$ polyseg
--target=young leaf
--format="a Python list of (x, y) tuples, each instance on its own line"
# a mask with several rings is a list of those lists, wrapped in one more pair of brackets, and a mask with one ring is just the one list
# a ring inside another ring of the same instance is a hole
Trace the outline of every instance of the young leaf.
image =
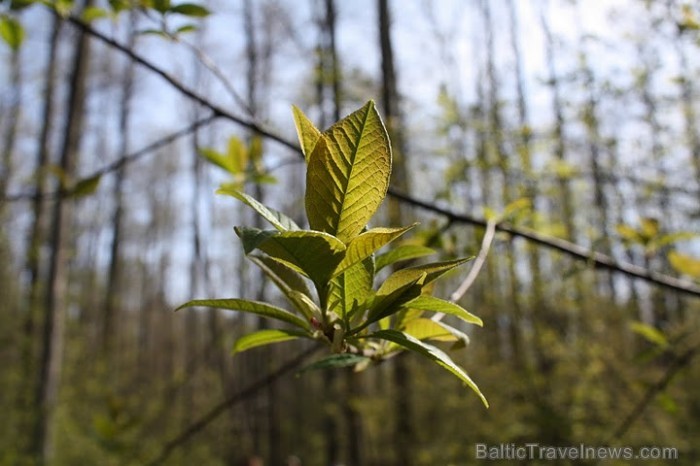
[(303, 300), (302, 296), (310, 297), (311, 293), (302, 277), (295, 271), (289, 267), (267, 256), (261, 255), (250, 255), (249, 259), (259, 266), (264, 273), (273, 281), (292, 304), (308, 319), (312, 318), (313, 313), (307, 301)]
[(71, 198), (78, 198), (90, 195), (94, 193), (97, 189), (99, 185), (101, 179), (101, 175), (94, 176), (79, 180), (73, 187), (70, 191), (67, 196)]
[(306, 194), (305, 205), (311, 228), (334, 235), (346, 244), (359, 234), (376, 211), (386, 194), (388, 188), (391, 169), (391, 151), (388, 135), (372, 100), (363, 107), (334, 125), (327, 131), (322, 134), (309, 158), (306, 183)]
[(347, 367), (368, 362), (371, 358), (355, 354), (344, 353), (342, 354), (334, 354), (330, 355), (302, 368), (299, 372), (299, 374), (310, 370), (331, 369), (335, 369)]
[(462, 332), (448, 325), (426, 318), (418, 318), (407, 321), (400, 330), (420, 340), (430, 340), (444, 342), (456, 342), (460, 341), (464, 344), (468, 343), (468, 337)]
[(427, 273), (423, 273), (411, 281), (406, 282), (394, 288), (382, 290), (381, 287), (377, 292), (369, 309), (367, 317), (364, 323), (358, 328), (353, 331), (356, 332), (379, 320), (389, 316), (397, 311), (406, 303), (418, 297), (421, 293), (427, 277)]
[(308, 164), (309, 158), (315, 147), (321, 135), (321, 133), (298, 107), (292, 105), (294, 119), (298, 137), (301, 148), (307, 162)]
[(233, 299), (212, 299), (192, 300), (178, 307), (175, 311), (189, 307), (209, 307), (250, 313), (292, 324), (305, 330), (310, 330), (310, 324), (304, 319), (281, 308), (263, 302), (241, 299), (231, 298)]
[(432, 249), (424, 246), (416, 245), (401, 245), (383, 254), (377, 256), (376, 261), (376, 268), (378, 272), (385, 267), (404, 260), (409, 260), (418, 258), (433, 254), (436, 252)]
[(464, 258), (453, 260), (433, 263), (405, 268), (394, 272), (386, 279), (377, 292), (377, 295), (386, 295), (416, 280), (424, 274), (426, 275), (424, 284), (427, 284), (435, 280), (448, 271), (470, 260), (470, 258)]
[(282, 329), (264, 329), (244, 335), (236, 340), (233, 349), (233, 354), (257, 347), (301, 338), (311, 338), (308, 333), (299, 331)]
[(700, 278), (700, 259), (696, 259), (690, 256), (673, 251), (668, 254), (669, 261), (673, 268), (677, 270), (679, 273), (696, 278)]
[(375, 338), (389, 341), (397, 344), (407, 349), (422, 355), (436, 363), (456, 376), (473, 390), (479, 397), (484, 405), (488, 407), (488, 402), (477, 386), (463, 369), (456, 364), (446, 353), (435, 347), (419, 340), (412, 336), (400, 331), (388, 329), (389, 330), (380, 330), (369, 335), (368, 338)]
[(334, 311), (344, 319), (347, 317), (352, 317), (371, 296), (374, 274), (374, 259), (370, 256), (350, 267), (345, 272), (331, 280), (330, 284), (329, 301), (328, 307), (330, 311)]
[(7, 16), (0, 16), (0, 36), (8, 45), (13, 50), (18, 50), (24, 39), (25, 33), (21, 24), (14, 18)]
[(253, 209), (262, 217), (278, 230), (282, 231), (289, 230), (300, 230), (299, 226), (290, 218), (278, 211), (267, 207), (252, 197), (238, 190), (226, 187), (222, 187), (215, 192), (218, 194), (222, 194), (231, 196), (239, 200)]
[(170, 8), (170, 12), (192, 17), (205, 17), (211, 15), (210, 11), (206, 8), (200, 5), (189, 3), (183, 3), (181, 4), (175, 5)]
[(253, 245), (275, 259), (281, 261), (295, 270), (308, 276), (317, 286), (322, 287), (330, 280), (333, 271), (341, 261), (345, 252), (345, 245), (339, 240), (331, 235), (322, 232), (306, 230), (294, 231), (285, 231), (272, 234), (257, 229), (258, 237), (254, 237), (256, 229), (247, 228), (236, 228), (236, 231), (248, 245), (243, 244), (245, 249)]
[(353, 265), (372, 255), (376, 251), (385, 245), (402, 235), (415, 225), (402, 228), (374, 228), (362, 233), (350, 241), (347, 246), (347, 250), (345, 256), (334, 272), (334, 277), (343, 272)]
[(465, 310), (460, 306), (452, 302), (428, 295), (422, 295), (417, 298), (405, 304), (405, 307), (420, 310), (438, 312), (455, 316), (469, 323), (475, 324), (479, 326), (483, 326), (483, 321), (478, 317)]

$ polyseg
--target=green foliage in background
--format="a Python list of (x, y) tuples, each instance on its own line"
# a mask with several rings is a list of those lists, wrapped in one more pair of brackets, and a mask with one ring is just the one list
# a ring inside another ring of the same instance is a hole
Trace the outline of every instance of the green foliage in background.
[(398, 228), (366, 227), (387, 194), (392, 164), (391, 149), (388, 135), (374, 104), (370, 102), (321, 133), (297, 107), (293, 109), (300, 143), (307, 163), (305, 206), (310, 229), (303, 230), (290, 218), (229, 185), (221, 188), (219, 192), (233, 196), (253, 209), (275, 228), (267, 230), (241, 226), (234, 228), (248, 256), (281, 291), (290, 303), (289, 310), (266, 303), (239, 298), (192, 300), (179, 307), (205, 306), (250, 313), (280, 322), (285, 327), (264, 329), (245, 335), (236, 341), (234, 351), (239, 352), (264, 345), (299, 339), (310, 339), (326, 344), (333, 354), (312, 365), (317, 368), (354, 366), (358, 370), (407, 350), (424, 356), (457, 377), (475, 392), (487, 407), (487, 401), (467, 373), (433, 342), (446, 342), (459, 349), (468, 341), (466, 335), (457, 329), (425, 314), (431, 312), (449, 314), (469, 323), (481, 325), (481, 320), (456, 304), (431, 295), (433, 282), (469, 259), (459, 259), (406, 267), (390, 274), (375, 291), (374, 286), (375, 277), (380, 268), (432, 253), (428, 248), (401, 247), (379, 254), (379, 250), (411, 229), (414, 225)]

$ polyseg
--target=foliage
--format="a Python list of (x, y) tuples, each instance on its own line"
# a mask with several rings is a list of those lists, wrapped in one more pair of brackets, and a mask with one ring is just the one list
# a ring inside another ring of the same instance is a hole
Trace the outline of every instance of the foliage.
[[(235, 227), (246, 253), (279, 288), (288, 300), (294, 313), (266, 303), (241, 299), (199, 300), (190, 301), (179, 307), (206, 306), (251, 313), (281, 322), (294, 328), (260, 330), (239, 339), (233, 349), (238, 352), (262, 345), (305, 338), (325, 343), (334, 354), (328, 359), (317, 362), (315, 367), (332, 367), (352, 365), (358, 370), (365, 367), (369, 360), (378, 362), (405, 349), (422, 355), (452, 373), (473, 390), (488, 407), (486, 400), (468, 374), (445, 353), (429, 342), (452, 342), (458, 347), (466, 343), (466, 336), (455, 327), (423, 317), (426, 312), (438, 312), (452, 315), (468, 323), (482, 325), (482, 321), (454, 303), (431, 296), (432, 282), (466, 261), (462, 259), (411, 266), (395, 271), (374, 291), (373, 284), (378, 269), (376, 255), (379, 250), (407, 232), (413, 225), (400, 228), (368, 228), (367, 224), (376, 212), (387, 192), (392, 164), (389, 137), (374, 104), (370, 102), (323, 132), (319, 131), (298, 108), (293, 108), (300, 143), (307, 162), (305, 207), (311, 229), (303, 231), (289, 218), (230, 186), (219, 191), (231, 195), (252, 208), (273, 226), (275, 230), (263, 230), (247, 227)], [(381, 267), (426, 254), (425, 249), (398, 248), (381, 256)], [(238, 173), (243, 165), (239, 149), (229, 157), (207, 153), (202, 154), (222, 167)], [(305, 280), (312, 282), (315, 294), (311, 293)]]

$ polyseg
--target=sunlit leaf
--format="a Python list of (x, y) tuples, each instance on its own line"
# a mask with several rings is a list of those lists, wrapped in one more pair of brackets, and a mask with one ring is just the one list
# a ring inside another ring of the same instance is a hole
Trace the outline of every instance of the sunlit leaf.
[(300, 145), (307, 162), (317, 143), (321, 135), (321, 133), (298, 107), (292, 105), (295, 124)]
[(650, 325), (640, 322), (632, 322), (630, 325), (631, 330), (645, 339), (649, 342), (657, 346), (662, 347), (667, 347), (669, 343), (667, 339), (663, 333), (654, 327)]
[(414, 281), (424, 274), (426, 274), (425, 285), (435, 280), (445, 273), (470, 260), (470, 258), (463, 258), (454, 260), (433, 263), (405, 268), (394, 272), (386, 279), (377, 292), (378, 295), (387, 294), (409, 283)]
[(359, 234), (376, 211), (386, 194), (388, 188), (391, 169), (391, 151), (388, 135), (372, 100), (363, 107), (337, 123), (322, 134), (309, 158), (307, 175), (305, 204), (310, 225), (312, 229), (330, 233), (346, 243)]
[(350, 241), (347, 246), (347, 250), (345, 256), (333, 274), (338, 275), (353, 265), (372, 255), (376, 251), (405, 233), (415, 225), (402, 228), (374, 228), (364, 232)]
[(449, 331), (438, 322), (427, 318), (418, 318), (407, 321), (400, 330), (420, 340), (431, 340), (445, 342), (453, 342), (458, 340), (459, 338)]
[(233, 348), (233, 353), (237, 353), (261, 346), (288, 341), (305, 337), (310, 338), (309, 334), (305, 332), (292, 330), (280, 329), (263, 329), (245, 335), (237, 339)]
[[(313, 303), (310, 299), (311, 293), (306, 283), (300, 274), (286, 265), (267, 256), (261, 255), (250, 255), (249, 259), (259, 266), (266, 276), (272, 280), (292, 304), (308, 319), (312, 318), (314, 309)], [(303, 299), (303, 296), (307, 296), (308, 300)]]
[(229, 299), (212, 299), (192, 300), (178, 307), (175, 311), (189, 307), (206, 307), (250, 313), (288, 323), (306, 330), (310, 330), (310, 324), (302, 318), (284, 309), (263, 302), (234, 298)]
[(308, 276), (318, 286), (324, 285), (331, 277), (333, 271), (343, 258), (345, 251), (345, 245), (332, 235), (316, 231), (304, 230), (295, 231), (271, 232), (254, 229), (237, 227), (235, 231), (244, 241), (245, 249), (257, 248), (274, 258), (283, 262), (295, 270)]
[(374, 273), (374, 261), (371, 256), (348, 268), (345, 272), (331, 280), (330, 285), (329, 300), (329, 310), (334, 311), (343, 318), (353, 316), (371, 295)]
[(9, 16), (0, 16), (0, 36), (8, 45), (13, 50), (18, 50), (24, 41), (25, 33), (24, 29), (18, 20)]
[(400, 331), (388, 329), (389, 330), (382, 330), (372, 333), (367, 337), (381, 339), (393, 342), (407, 349), (424, 356), (450, 372), (456, 376), (474, 391), (479, 397), (484, 405), (488, 407), (488, 403), (478, 387), (463, 369), (456, 364), (446, 353), (435, 347), (419, 340), (412, 336)]
[(104, 18), (109, 16), (108, 11), (102, 8), (93, 6), (88, 6), (82, 11), (81, 16), (82, 20), (88, 23), (98, 19)]
[(397, 247), (396, 247), (387, 252), (377, 256), (376, 261), (376, 267), (377, 271), (401, 261), (414, 259), (427, 256), (435, 253), (435, 250), (421, 245), (402, 245)]
[(293, 230), (300, 230), (299, 226), (291, 219), (284, 214), (278, 211), (265, 206), (254, 198), (241, 191), (227, 187), (223, 187), (215, 191), (219, 194), (231, 196), (239, 200), (253, 209), (273, 226), (280, 231)]
[(684, 254), (682, 254), (676, 251), (671, 251), (667, 256), (672, 267), (682, 274), (695, 278), (700, 278), (700, 260)]
[(409, 302), (404, 305), (408, 308), (416, 309), (420, 310), (437, 312), (455, 316), (466, 322), (478, 325), (479, 326), (483, 326), (483, 320), (467, 311), (457, 304), (452, 302), (428, 295), (422, 295), (417, 298)]

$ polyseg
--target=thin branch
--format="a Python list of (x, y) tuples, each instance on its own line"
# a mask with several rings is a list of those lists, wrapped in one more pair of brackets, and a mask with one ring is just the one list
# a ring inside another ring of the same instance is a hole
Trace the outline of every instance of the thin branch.
[(648, 406), (656, 397), (659, 393), (663, 392), (677, 374), (685, 367), (689, 365), (700, 349), (700, 345), (695, 345), (673, 360), (667, 369), (663, 377), (657, 381), (654, 385), (650, 386), (643, 397), (627, 416), (623, 420), (612, 436), (609, 443), (620, 439), (626, 434), (629, 429), (641, 416)]
[(482, 242), (480, 251), (471, 268), (464, 280), (457, 289), (450, 297), (451, 301), (455, 302), (459, 301), (472, 285), (480, 272), (485, 262), (491, 246), (495, 237), (497, 223), (493, 218), (487, 222), (486, 231)]
[[(516, 227), (506, 223), (500, 223), (496, 226), (496, 230), (510, 234), (515, 237), (519, 237), (536, 244), (564, 254), (574, 259), (584, 261), (594, 268), (615, 271), (668, 289), (697, 297), (700, 297), (700, 286), (690, 281), (655, 272), (633, 264), (616, 261), (613, 257), (593, 251), (584, 247), (559, 238), (551, 237), (523, 227)], [(470, 215), (457, 213), (399, 192), (390, 188), (388, 194), (411, 205), (443, 216), (455, 223), (469, 224), (482, 227), (487, 227), (487, 221)]]
[[(120, 158), (85, 177), (83, 179), (97, 178), (118, 170), (144, 156), (170, 144), (178, 139), (188, 135), (197, 129), (210, 123), (219, 117), (215, 113), (209, 116), (196, 121), (187, 127), (160, 139), (146, 146), (139, 150)], [(20, 193), (9, 195), (2, 200), (10, 202), (23, 201), (37, 199), (37, 195), (41, 199), (57, 199), (69, 193), (64, 191), (55, 191), (55, 192), (40, 194), (33, 192)]]
[[(531, 230), (499, 223), (497, 230), (522, 238), (546, 248), (558, 251), (575, 259), (585, 261), (595, 268), (611, 270), (675, 291), (698, 297), (700, 297), (700, 286), (694, 283), (651, 271), (629, 263), (618, 262), (613, 258), (561, 239), (546, 236)], [(120, 51), (145, 68), (160, 76), (183, 95), (208, 108), (217, 116), (227, 119), (301, 154), (301, 150), (297, 144), (267, 130), (253, 122), (233, 115), (187, 87), (161, 69), (123, 45), (99, 32), (75, 17), (69, 17), (68, 22), (110, 46)], [(487, 221), (464, 214), (458, 214), (412, 197), (390, 188), (388, 193), (393, 197), (412, 206), (421, 208), (442, 215), (455, 222), (486, 227)]]
[(190, 440), (193, 436), (200, 432), (227, 410), (239, 403), (253, 396), (262, 389), (268, 386), (284, 375), (294, 370), (302, 363), (314, 353), (320, 349), (321, 345), (315, 345), (300, 353), (282, 365), (277, 369), (239, 391), (212, 408), (198, 420), (193, 423), (179, 434), (163, 446), (157, 458), (147, 463), (146, 466), (155, 466), (163, 463), (172, 454), (174, 450), (180, 447)]
[(195, 102), (209, 109), (217, 116), (225, 118), (258, 134), (274, 141), (294, 151), (300, 152), (298, 145), (286, 139), (263, 128), (258, 124), (251, 120), (236, 116), (222, 108), (196, 92), (179, 81), (164, 70), (155, 65), (148, 60), (122, 44), (100, 32), (76, 17), (71, 16), (65, 19), (71, 24), (80, 30), (85, 32), (109, 46), (121, 52), (141, 66), (158, 75), (183, 95), (189, 98)]

